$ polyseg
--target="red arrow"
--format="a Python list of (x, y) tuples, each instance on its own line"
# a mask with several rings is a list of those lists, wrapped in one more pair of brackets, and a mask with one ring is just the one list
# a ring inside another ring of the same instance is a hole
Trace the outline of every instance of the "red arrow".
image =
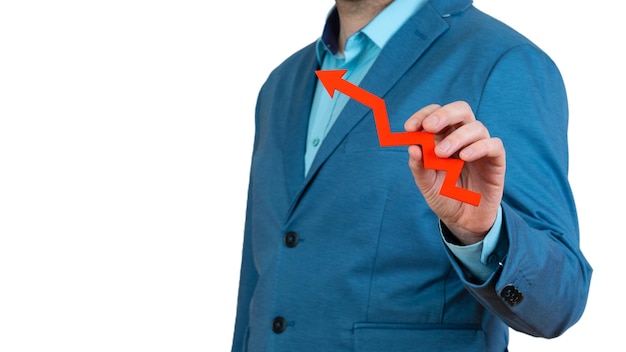
[(348, 70), (317, 70), (315, 73), (332, 98), (335, 90), (343, 93), (351, 98), (372, 109), (379, 140), (380, 147), (398, 146), (421, 145), (423, 154), (424, 167), (435, 170), (446, 171), (446, 176), (440, 190), (440, 194), (472, 205), (478, 206), (481, 198), (481, 194), (461, 188), (456, 185), (464, 163), (461, 159), (440, 158), (435, 155), (434, 148), (435, 144), (434, 135), (428, 132), (392, 132), (389, 122), (386, 105), (383, 99), (347, 81), (342, 77)]

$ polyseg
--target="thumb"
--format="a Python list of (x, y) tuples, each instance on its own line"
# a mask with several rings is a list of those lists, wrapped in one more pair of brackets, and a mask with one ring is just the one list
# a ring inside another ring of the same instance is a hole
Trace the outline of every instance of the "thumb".
[(424, 195), (431, 194), (429, 193), (438, 194), (439, 189), (437, 186), (437, 174), (435, 170), (425, 168), (424, 165), (422, 148), (418, 145), (412, 145), (408, 147), (409, 161), (408, 163), (416, 183), (418, 187)]

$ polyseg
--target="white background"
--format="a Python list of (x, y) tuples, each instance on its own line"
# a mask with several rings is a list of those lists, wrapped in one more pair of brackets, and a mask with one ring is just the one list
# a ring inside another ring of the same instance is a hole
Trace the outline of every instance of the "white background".
[[(289, 54), (316, 39), (333, 1), (158, 1), (120, 0), (98, 1), (1, 1), (0, 6), (0, 351), (229, 351), (235, 312), (249, 161), (253, 136), (253, 112), (256, 95), (267, 74)], [(480, 0), (475, 6), (509, 23), (545, 49), (561, 67), (570, 98), (571, 181), (578, 203), (583, 249), (595, 269), (587, 311), (579, 323), (555, 340), (535, 339), (512, 332), (510, 351), (588, 351), (603, 346), (619, 347), (623, 338), (620, 327), (624, 312), (621, 263), (624, 229), (621, 212), (625, 193), (616, 170), (623, 157), (620, 143), (624, 73), (623, 35), (626, 30), (615, 1)]]

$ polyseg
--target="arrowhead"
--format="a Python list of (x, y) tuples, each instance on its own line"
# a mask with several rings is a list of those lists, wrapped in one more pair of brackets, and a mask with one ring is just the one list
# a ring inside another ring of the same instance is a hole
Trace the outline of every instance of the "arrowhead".
[(348, 70), (316, 70), (315, 72), (317, 76), (321, 82), (328, 92), (331, 98), (332, 98), (336, 89), (341, 83), (343, 80), (343, 76)]

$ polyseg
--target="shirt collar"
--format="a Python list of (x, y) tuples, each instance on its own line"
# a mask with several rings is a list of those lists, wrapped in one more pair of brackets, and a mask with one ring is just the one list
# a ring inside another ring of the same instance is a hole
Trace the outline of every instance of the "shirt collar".
[[(375, 45), (382, 49), (387, 42), (407, 20), (423, 6), (429, 0), (394, 0), (388, 6), (363, 28), (359, 31), (366, 35)], [(336, 7), (333, 7), (329, 13), (323, 31), (322, 35), (318, 40), (316, 45), (318, 61), (321, 63), (325, 50), (336, 56), (338, 49), (339, 25), (339, 17)]]

